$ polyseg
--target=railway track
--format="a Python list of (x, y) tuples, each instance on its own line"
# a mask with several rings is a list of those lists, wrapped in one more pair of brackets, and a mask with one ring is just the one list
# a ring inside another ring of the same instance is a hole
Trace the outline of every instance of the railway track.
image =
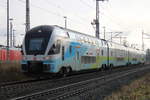
[(19, 81), (14, 81), (4, 82), (0, 83), (0, 87), (3, 87), (13, 85), (25, 83), (33, 82), (40, 81), (37, 79), (28, 79)]
[(35, 100), (40, 99), (40, 100), (42, 99), (46, 100), (44, 99), (55, 100), (63, 100), (75, 96), (80, 95), (82, 93), (86, 93), (84, 92), (90, 91), (98, 87), (99, 86), (105, 85), (105, 83), (107, 83), (111, 81), (116, 80), (123, 77), (131, 75), (135, 73), (142, 72), (140, 71), (150, 70), (150, 67), (148, 66), (144, 67), (143, 67), (135, 69), (123, 71), (115, 73), (112, 73), (108, 75), (106, 75), (92, 79), (82, 81), (75, 83), (70, 84), (55, 88), (51, 89), (49, 89), (39, 92), (28, 95), (15, 98), (11, 99), (14, 100), (33, 100), (31, 99)]
[(89, 73), (77, 75), (72, 76), (63, 78), (55, 79), (44, 80), (38, 81), (26, 81), (25, 83), (23, 82), (17, 82), (19, 83), (5, 85), (0, 87), (0, 98), (4, 99), (2, 100), (9, 99), (22, 96), (22, 95), (26, 95), (39, 92), (39, 91), (43, 91), (47, 89), (54, 89), (58, 87), (60, 87), (71, 84), (84, 81), (95, 78), (98, 78), (104, 76), (108, 74), (116, 73), (121, 71), (124, 70), (128, 70), (140, 67), (142, 66), (131, 66), (133, 67), (129, 67), (117, 68), (111, 71), (111, 70), (106, 71), (102, 72), (97, 71), (93, 73)]
[[(22, 82), (24, 81), (19, 82), (19, 81), (16, 83), (6, 84), (0, 87), (1, 88), (0, 91), (0, 98), (3, 98), (5, 100), (5, 99), (9, 99), (13, 97), (15, 97), (26, 94), (34, 92), (39, 92), (37, 91), (45, 90), (47, 88), (51, 88), (67, 84), (72, 83), (77, 81), (81, 81), (83, 78), (79, 80), (75, 80), (75, 81), (72, 79), (77, 79), (81, 76), (83, 75), (76, 75), (74, 76), (69, 77), (58, 79), (53, 79), (37, 81), (38, 80), (34, 81), (25, 81), (25, 83)], [(84, 77), (88, 76), (89, 74), (83, 74)], [(94, 72), (96, 73), (89, 73), (91, 74), (89, 75), (93, 75), (98, 72)], [(66, 82), (63, 82), (64, 81)]]

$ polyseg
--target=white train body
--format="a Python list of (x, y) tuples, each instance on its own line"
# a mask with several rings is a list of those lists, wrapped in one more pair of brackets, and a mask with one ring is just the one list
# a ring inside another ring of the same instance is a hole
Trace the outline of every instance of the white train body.
[(123, 66), (131, 64), (135, 64), (144, 63), (145, 61), (145, 52), (120, 45), (116, 43), (111, 42), (95, 38), (95, 37), (84, 34), (57, 26), (53, 26), (43, 25), (44, 26), (39, 26), (34, 28), (27, 32), (27, 33), (24, 39), (23, 46), (23, 53), (22, 68), (22, 72), (32, 72), (53, 73), (57, 73), (65, 70), (66, 71), (77, 71), (91, 69), (98, 69), (106, 67), (119, 66)]

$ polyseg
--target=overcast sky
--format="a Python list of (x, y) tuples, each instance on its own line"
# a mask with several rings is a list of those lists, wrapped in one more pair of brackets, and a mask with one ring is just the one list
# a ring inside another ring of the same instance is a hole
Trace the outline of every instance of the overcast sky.
[[(107, 2), (100, 2), (100, 22), (101, 36), (103, 39), (103, 28), (101, 27), (105, 26), (106, 28), (106, 32), (123, 32), (122, 36), (127, 36), (127, 40), (128, 40), (130, 44), (138, 44), (139, 47), (141, 47), (142, 33), (143, 28), (145, 32), (150, 34), (150, 27), (149, 29), (150, 23), (150, 0), (110, 0)], [(63, 16), (67, 16), (68, 20), (68, 25), (67, 23), (68, 28), (85, 33), (86, 34), (95, 35), (95, 31), (92, 25), (91, 26), (91, 22), (95, 17), (95, 0), (30, 0), (31, 18), (31, 28), (35, 26), (46, 24), (49, 25), (59, 25), (64, 27), (64, 20)], [(21, 44), (23, 36), (20, 34), (24, 34), (25, 26), (24, 27), (25, 19), (25, 0), (10, 0), (10, 17), (14, 18), (13, 25), (14, 23), (14, 28), (16, 31), (17, 44)], [(8, 0), (0, 0), (0, 40), (1, 38), (0, 44), (6, 44), (6, 1)], [(145, 45), (150, 48), (150, 38), (149, 40), (145, 40)], [(107, 39), (111, 38), (110, 37), (109, 33), (107, 33)]]

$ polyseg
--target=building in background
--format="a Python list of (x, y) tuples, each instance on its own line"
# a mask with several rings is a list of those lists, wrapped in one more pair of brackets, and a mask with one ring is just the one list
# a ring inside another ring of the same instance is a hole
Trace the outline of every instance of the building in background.
[[(13, 47), (15, 48), (10, 48), (9, 51), (9, 61), (12, 62), (16, 62), (21, 61), (22, 57), (21, 50), (20, 48)], [(6, 62), (7, 60), (7, 50), (6, 46), (2, 45), (0, 45), (0, 63)]]

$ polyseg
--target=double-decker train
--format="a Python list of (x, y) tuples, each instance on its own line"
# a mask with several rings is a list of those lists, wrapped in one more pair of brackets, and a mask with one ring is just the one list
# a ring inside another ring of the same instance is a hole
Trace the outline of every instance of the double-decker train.
[(145, 52), (141, 50), (136, 49), (105, 40), (96, 38), (92, 36), (88, 35), (75, 31), (58, 26), (42, 25), (43, 26), (38, 26), (28, 31), (25, 36), (22, 47), (23, 56), (22, 65), (22, 72), (27, 73), (59, 73), (63, 75), (65, 75), (73, 71), (78, 71), (92, 69), (103, 69), (120, 66), (124, 66), (134, 64), (140, 64), (145, 62)]

